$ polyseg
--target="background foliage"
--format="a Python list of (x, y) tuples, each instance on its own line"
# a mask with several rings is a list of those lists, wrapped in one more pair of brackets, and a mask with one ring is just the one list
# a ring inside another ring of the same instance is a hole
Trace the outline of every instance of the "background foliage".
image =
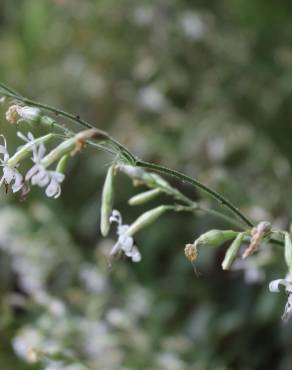
[[(100, 128), (108, 130), (142, 158), (179, 169), (224, 193), (256, 221), (269, 220), (276, 227), (288, 228), (291, 217), (291, 161), (292, 25), (290, 19), (292, 5), (290, 1), (236, 0), (213, 1), (161, 0), (118, 0), (2, 0), (0, 6), (0, 79), (29, 96), (79, 114)], [(276, 247), (256, 284), (246, 284), (246, 275), (251, 269), (250, 265), (244, 272), (221, 272), (220, 265), (225, 249), (201, 252), (197, 267), (202, 274), (198, 279), (183, 254), (183, 246), (208, 229), (229, 226), (209, 216), (167, 215), (136, 237), (144, 258), (139, 265), (120, 260), (110, 272), (107, 267), (107, 255), (115, 239), (101, 239), (98, 227), (101, 189), (109, 157), (101, 153), (87, 152), (72, 161), (61, 198), (57, 201), (45, 200), (40, 191), (34, 191), (24, 203), (2, 192), (0, 215), (0, 275), (1, 308), (0, 323), (1, 338), (0, 369), (11, 370), (45, 368), (49, 370), (90, 368), (97, 369), (182, 369), (215, 370), (286, 369), (291, 366), (292, 346), (291, 323), (283, 327), (279, 321), (285, 299), (268, 293), (267, 282), (286, 273), (281, 248)], [(129, 196), (137, 191), (126, 178), (119, 174), (115, 204), (128, 223), (143, 211), (126, 205)], [(28, 364), (32, 357), (28, 350), (29, 346), (58, 351), (55, 359), (43, 359), (43, 364)], [(15, 130), (6, 123), (2, 112), (1, 131), (15, 138)], [(173, 183), (195, 198), (201, 196), (192, 189)]]

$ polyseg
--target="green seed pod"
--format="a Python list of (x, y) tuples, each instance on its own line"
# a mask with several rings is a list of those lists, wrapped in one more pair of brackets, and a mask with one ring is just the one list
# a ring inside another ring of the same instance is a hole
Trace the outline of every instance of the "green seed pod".
[(55, 136), (55, 135), (51, 133), (44, 136), (38, 138), (28, 143), (23, 146), (8, 160), (7, 164), (12, 167), (16, 165), (21, 161), (26, 158), (30, 155), (34, 145), (38, 145), (42, 143), (44, 143), (51, 139)]
[(114, 170), (114, 166), (110, 166), (108, 170), (104, 184), (102, 192), (101, 214), (101, 221), (100, 225), (101, 233), (103, 236), (107, 236), (109, 232), (110, 227), (110, 223), (109, 219), (111, 215), (112, 211), (113, 199), (113, 186)]
[(57, 165), (56, 170), (58, 172), (65, 173), (67, 167), (69, 156), (68, 154), (67, 154), (63, 156), (59, 161)]
[(228, 249), (223, 260), (222, 265), (223, 270), (228, 270), (231, 266), (237, 256), (241, 245), (244, 238), (244, 233), (238, 233), (238, 234)]
[(225, 242), (234, 238), (237, 236), (238, 232), (231, 230), (211, 230), (203, 234), (195, 241), (195, 245), (198, 247), (199, 246), (210, 246), (215, 247), (219, 246)]
[(171, 206), (167, 206), (163, 205), (155, 208), (144, 213), (136, 219), (132, 225), (131, 224), (127, 232), (128, 236), (133, 236), (134, 234), (143, 228), (146, 227), (154, 222), (166, 211), (173, 208)]
[(285, 254), (285, 260), (288, 267), (288, 270), (291, 275), (292, 271), (292, 245), (291, 234), (287, 232), (285, 232), (285, 250), (284, 248)]
[(136, 195), (129, 199), (128, 203), (133, 206), (134, 205), (140, 205), (152, 200), (162, 193), (162, 190), (158, 188), (152, 190), (146, 191)]

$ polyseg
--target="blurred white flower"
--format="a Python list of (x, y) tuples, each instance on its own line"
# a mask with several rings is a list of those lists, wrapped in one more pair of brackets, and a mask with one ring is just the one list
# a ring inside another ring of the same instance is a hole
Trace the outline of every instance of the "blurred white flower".
[(22, 187), (24, 182), (23, 177), (16, 168), (16, 166), (10, 166), (8, 165), (8, 161), (10, 158), (9, 154), (7, 150), (5, 136), (1, 135), (4, 141), (4, 145), (0, 145), (0, 156), (2, 155), (3, 157), (2, 159), (0, 158), (0, 166), (3, 167), (3, 174), (1, 179), (0, 180), (0, 186), (4, 183), (9, 185), (12, 184), (12, 191), (15, 192), (19, 191)]
[(116, 210), (113, 210), (112, 215), (110, 218), (110, 223), (114, 222), (118, 224), (117, 229), (118, 240), (117, 242), (113, 247), (110, 254), (112, 256), (116, 255), (119, 251), (124, 251), (125, 255), (131, 258), (133, 262), (137, 262), (141, 261), (141, 255), (138, 249), (134, 244), (134, 240), (133, 237), (128, 235), (127, 232), (129, 228), (129, 225), (123, 225), (122, 222), (122, 218), (120, 212)]
[(80, 277), (82, 282), (85, 286), (88, 291), (95, 293), (99, 293), (104, 292), (107, 286), (107, 282), (105, 277), (99, 269), (94, 265), (87, 264), (83, 264), (81, 267), (80, 272)]
[(265, 274), (264, 270), (257, 265), (257, 263), (256, 259), (249, 258), (251, 259), (245, 260), (237, 259), (233, 265), (232, 268), (233, 271), (242, 271), (244, 275), (244, 281), (248, 284), (254, 284), (262, 282), (265, 278)]
[(287, 302), (285, 306), (284, 312), (282, 316), (282, 320), (286, 323), (292, 314), (292, 282), (291, 278), (288, 274), (285, 279), (277, 279), (270, 282), (269, 287), (270, 292), (280, 292), (280, 286), (283, 286), (285, 291), (288, 295)]
[[(37, 185), (40, 187), (46, 187), (46, 196), (51, 197), (58, 198), (61, 193), (61, 188), (60, 184), (64, 181), (65, 175), (57, 171), (47, 170), (45, 166), (42, 163), (42, 159), (44, 158), (46, 151), (44, 144), (40, 143), (41, 144), (34, 144), (32, 147), (33, 156), (32, 159), (35, 164), (27, 173), (25, 177), (25, 181), (31, 181), (31, 185)], [(20, 133), (18, 133), (18, 136), (28, 143), (34, 141), (34, 136), (30, 133), (28, 133), (27, 137)]]
[(153, 86), (146, 86), (139, 91), (138, 99), (138, 103), (142, 108), (146, 110), (154, 113), (158, 113), (165, 109), (167, 103), (165, 98), (157, 88)]
[(188, 12), (183, 14), (180, 20), (180, 24), (183, 31), (185, 35), (191, 39), (196, 40), (201, 40), (205, 33), (205, 25), (203, 21), (200, 16)]
[(135, 9), (134, 8), (133, 16), (133, 20), (136, 25), (141, 26), (146, 26), (150, 25), (153, 21), (154, 17), (154, 8), (148, 7), (142, 7), (142, 6)]
[(30, 355), (31, 354), (31, 350), (35, 348), (39, 348), (42, 342), (43, 338), (40, 333), (40, 332), (35, 329), (29, 327), (25, 327), (19, 331), (12, 341), (12, 345), (15, 352), (19, 357), (28, 362), (34, 362)]

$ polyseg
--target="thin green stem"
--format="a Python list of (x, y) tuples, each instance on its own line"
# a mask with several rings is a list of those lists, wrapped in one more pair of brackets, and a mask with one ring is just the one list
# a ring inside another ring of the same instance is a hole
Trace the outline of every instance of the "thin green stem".
[[(82, 119), (78, 115), (74, 115), (63, 110), (53, 107), (49, 105), (38, 102), (24, 97), (15, 92), (4, 84), (0, 83), (0, 87), (6, 91), (0, 93), (6, 96), (20, 101), (25, 104), (46, 110), (60, 116), (62, 116), (79, 125), (80, 126), (90, 129), (95, 127), (88, 122)], [(124, 146), (112, 137), (108, 136), (109, 141), (113, 143), (126, 158), (130, 163), (134, 163), (135, 159), (134, 155)], [(59, 128), (62, 126), (56, 123), (55, 126)]]
[(13, 95), (18, 98), (24, 98), (24, 97), (14, 90), (7, 86), (3, 83), (0, 82), (0, 88), (4, 89), (5, 90), (9, 93)]
[(253, 223), (235, 206), (227, 199), (212, 189), (198, 181), (184, 174), (166, 167), (147, 162), (138, 159), (135, 164), (138, 167), (145, 168), (156, 171), (162, 173), (170, 175), (179, 179), (184, 182), (191, 184), (191, 185), (201, 189), (210, 195), (220, 203), (226, 207), (233, 213), (238, 217), (249, 227), (254, 227)]

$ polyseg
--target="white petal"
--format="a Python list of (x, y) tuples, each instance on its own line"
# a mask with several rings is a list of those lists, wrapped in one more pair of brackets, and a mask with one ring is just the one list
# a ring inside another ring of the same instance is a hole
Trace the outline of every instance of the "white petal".
[(281, 285), (285, 286), (286, 290), (288, 290), (288, 288), (291, 288), (291, 284), (284, 279), (277, 279), (271, 282), (270, 282), (269, 286), (269, 290), (272, 292), (280, 292), (279, 286)]
[(7, 184), (10, 184), (14, 177), (14, 169), (8, 166), (4, 166), (3, 171), (4, 177)]
[(142, 258), (141, 255), (141, 254), (136, 246), (134, 246), (132, 250), (132, 255), (131, 257), (133, 262), (140, 262)]
[(32, 185), (38, 185), (39, 187), (43, 187), (47, 186), (50, 180), (50, 179), (49, 175), (47, 171), (43, 169), (40, 170), (40, 171), (33, 176), (31, 181)]
[(126, 254), (130, 252), (133, 246), (134, 242), (133, 238), (129, 236), (124, 234), (125, 235), (121, 235), (118, 240), (121, 245), (123, 250)]
[(50, 171), (50, 175), (52, 179), (53, 178), (56, 182), (61, 183), (64, 181), (65, 177), (66, 176), (62, 173), (57, 171)]
[(5, 146), (1, 145), (0, 146), (0, 154), (5, 154), (3, 155), (8, 154), (8, 152)]
[(14, 179), (14, 184), (12, 186), (12, 190), (14, 193), (20, 190), (23, 186), (23, 177), (15, 168)]
[(40, 143), (36, 152), (37, 156), (37, 161), (40, 161), (44, 156), (46, 152), (46, 149), (44, 144), (42, 143)]
[(26, 181), (29, 181), (32, 177), (38, 173), (40, 169), (39, 165), (35, 165), (27, 172), (25, 177)]
[(110, 220), (111, 224), (113, 222), (119, 223), (117, 224), (120, 225), (122, 224), (122, 218), (120, 212), (116, 210), (113, 210), (112, 214), (109, 220)]
[(54, 197), (56, 198), (60, 196), (61, 192), (61, 188), (58, 182), (53, 179), (52, 178), (47, 188), (46, 189), (46, 195), (49, 197)]
[(26, 142), (29, 142), (28, 138), (22, 133), (19, 131), (17, 132), (17, 136), (21, 139)]
[(30, 141), (34, 141), (34, 137), (32, 133), (30, 132), (29, 131), (27, 136)]

